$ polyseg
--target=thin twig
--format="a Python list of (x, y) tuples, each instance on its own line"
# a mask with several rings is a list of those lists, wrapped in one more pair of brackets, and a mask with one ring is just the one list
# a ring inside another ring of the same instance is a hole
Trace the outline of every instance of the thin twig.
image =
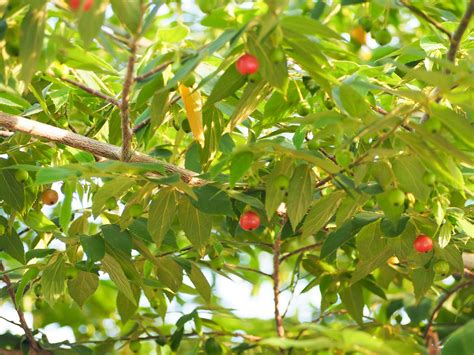
[(429, 23), (435, 27), (440, 31), (446, 35), (451, 42), (452, 36), (452, 34), (447, 30), (439, 23), (434, 19), (428, 15), (426, 14), (421, 10), (404, 0), (400, 0), (400, 1), (403, 5), (404, 6), (416, 15), (422, 18)]
[[(279, 310), (280, 280), (280, 276), (279, 272), (280, 266), (281, 241), (281, 237), (284, 226), (287, 220), (285, 215), (280, 222), (280, 229), (276, 235), (275, 240), (273, 246), (273, 283), (274, 305), (274, 314), (276, 329), (278, 337), (285, 337), (285, 331), (283, 323), (283, 319), (281, 315)], [(279, 353), (284, 353), (282, 348)]]
[(450, 297), (452, 295), (458, 291), (464, 288), (469, 286), (474, 285), (474, 279), (470, 279), (470, 280), (460, 283), (454, 287), (444, 294), (433, 311), (426, 327), (424, 334), (424, 338), (427, 340), (433, 324), (442, 308), (444, 304)]
[(118, 107), (120, 107), (120, 101), (112, 97), (101, 92), (91, 88), (87, 86), (86, 85), (71, 79), (64, 77), (59, 77), (57, 78), (61, 80), (79, 88), (88, 93), (92, 95), (102, 99)]
[(302, 247), (293, 251), (286, 253), (280, 257), (280, 263), (281, 263), (292, 256), (314, 249), (321, 246), (322, 244), (322, 242), (318, 242), (304, 247)]
[(135, 77), (135, 82), (138, 82), (143, 81), (147, 79), (157, 73), (163, 70), (168, 66), (172, 64), (174, 62), (171, 60), (165, 62), (160, 64), (154, 68), (147, 72), (146, 72), (143, 74)]
[[(50, 352), (43, 350), (37, 342), (25, 319), (24, 314), (20, 306), (16, 302), (16, 297), (15, 292), (8, 273), (3, 273), (1, 279), (5, 283), (9, 295), (20, 320), (20, 324), (18, 324), (23, 330), (27, 339), (28, 339), (29, 345), (31, 349), (31, 353), (40, 355), (41, 354), (50, 354)], [(4, 272), (5, 270), (2, 262), (0, 262), (0, 271)]]
[(469, 25), (470, 20), (474, 13), (474, 0), (470, 0), (465, 13), (460, 22), (456, 30), (450, 39), (450, 45), (447, 56), (448, 60), (454, 63), (455, 61), (456, 54), (459, 48), (460, 43), (464, 33)]
[(223, 265), (225, 266), (223, 267), (227, 267), (227, 268), (240, 270), (247, 271), (260, 274), (261, 275), (271, 278), (273, 276), (260, 270), (248, 267), (238, 265), (228, 264), (227, 263)]

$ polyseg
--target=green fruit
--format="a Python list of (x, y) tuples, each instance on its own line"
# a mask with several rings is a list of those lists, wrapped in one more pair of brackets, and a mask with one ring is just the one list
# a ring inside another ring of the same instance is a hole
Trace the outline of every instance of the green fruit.
[(139, 352), (141, 348), (141, 344), (140, 341), (136, 340), (134, 340), (130, 342), (129, 347), (132, 352), (137, 353)]
[(6, 229), (4, 225), (2, 224), (0, 224), (0, 235), (6, 234), (5, 233)]
[(311, 107), (307, 101), (302, 101), (298, 104), (297, 109), (297, 113), (301, 116), (305, 116), (309, 114), (311, 110)]
[(358, 24), (363, 28), (365, 32), (370, 32), (370, 31), (372, 28), (372, 20), (369, 18), (371, 17), (363, 17), (358, 20)]
[(201, 11), (208, 14), (218, 7), (218, 0), (198, 0), (197, 3)]
[(372, 199), (368, 200), (364, 205), (364, 208), (369, 209), (373, 209), (375, 206), (375, 201)]
[(335, 292), (327, 292), (324, 297), (324, 298), (329, 304), (333, 304), (337, 302), (338, 298), (337, 293)]
[(129, 213), (132, 218), (136, 218), (141, 216), (143, 212), (143, 206), (140, 204), (134, 204), (129, 207)]
[(314, 138), (307, 142), (308, 149), (309, 148), (311, 150), (318, 150), (320, 147), (320, 143), (318, 139)]
[(391, 34), (390, 33), (387, 29), (381, 29), (375, 33), (375, 38), (376, 42), (382, 46), (387, 44), (391, 42), (392, 38)]
[(428, 185), (428, 186), (432, 187), (435, 185), (436, 181), (436, 175), (430, 172), (426, 172), (423, 177), (423, 180), (424, 184)]
[(282, 175), (280, 175), (275, 178), (274, 184), (276, 188), (282, 191), (287, 190), (289, 185), (289, 180), (286, 176)]
[(109, 197), (111, 198), (108, 198), (105, 204), (105, 206), (107, 209), (108, 210), (113, 210), (117, 208), (117, 202), (115, 198), (113, 197)]
[(186, 133), (190, 133), (191, 132), (190, 123), (189, 125), (189, 121), (190, 120), (186, 119), (182, 121), (181, 126), (182, 130)]
[(155, 339), (156, 344), (160, 346), (162, 346), (166, 345), (167, 340), (165, 336), (161, 335), (159, 337)]
[(272, 50), (270, 54), (270, 60), (275, 63), (279, 63), (284, 61), (285, 59), (285, 53), (282, 49), (278, 48), (276, 48)]
[(424, 124), (425, 129), (427, 130), (431, 133), (436, 133), (440, 132), (441, 128), (442, 128), (442, 124), (440, 120), (433, 118), (429, 118)]
[(193, 87), (196, 81), (196, 79), (194, 75), (193, 74), (189, 74), (184, 80), (183, 82), (184, 86), (189, 87)]
[(403, 191), (402, 191), (398, 189), (394, 189), (389, 191), (388, 191), (386, 196), (389, 203), (393, 206), (398, 207), (403, 206), (406, 197)]
[(443, 276), (448, 275), (450, 270), (450, 268), (449, 263), (444, 260), (439, 260), (434, 264), (433, 269), (436, 274)]
[(15, 179), (19, 182), (23, 182), (27, 181), (29, 177), (29, 173), (25, 170), (20, 169), (15, 172)]
[(223, 353), (222, 350), (222, 349), (215, 339), (216, 338), (211, 338), (207, 339), (204, 346), (205, 350), (205, 353), (209, 355), (219, 355)]

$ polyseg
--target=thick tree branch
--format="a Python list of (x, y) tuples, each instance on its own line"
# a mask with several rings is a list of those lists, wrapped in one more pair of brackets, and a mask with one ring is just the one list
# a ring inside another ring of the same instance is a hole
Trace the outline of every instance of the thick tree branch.
[(130, 124), (130, 117), (129, 100), (131, 88), (134, 81), (133, 75), (136, 58), (137, 45), (138, 37), (134, 36), (131, 40), (130, 47), (130, 53), (125, 76), (121, 98), (121, 104), (120, 106), (122, 122), (121, 120), (122, 134), (122, 146), (121, 159), (124, 161), (129, 161), (132, 155), (131, 148), (133, 133)]
[[(120, 160), (121, 156), (121, 151), (120, 147), (109, 144), (85, 137), (53, 126), (28, 119), (19, 116), (15, 116), (0, 112), (0, 125), (12, 131), (16, 131), (26, 133), (36, 137), (42, 138), (88, 152), (97, 156), (113, 160)], [(198, 178), (196, 173), (162, 161), (157, 160), (150, 156), (138, 153), (132, 153), (130, 160), (131, 162), (156, 163), (164, 167), (165, 171), (171, 174), (179, 174), (183, 181), (192, 185), (203, 185), (207, 181)]]
[(71, 79), (64, 77), (60, 77), (59, 79), (72, 85), (75, 86), (92, 95), (102, 99), (118, 107), (120, 107), (120, 101), (99, 91), (93, 89), (81, 83)]
[[(273, 246), (273, 275), (272, 273), (273, 281), (274, 307), (274, 314), (276, 329), (278, 337), (285, 337), (285, 332), (283, 324), (283, 319), (279, 309), (280, 281), (280, 264), (281, 242), (281, 237), (284, 226), (287, 220), (286, 216), (282, 218), (281, 217), (280, 228), (276, 235), (275, 240)], [(279, 352), (283, 353), (283, 349)]]
[(458, 27), (452, 36), (450, 40), (450, 45), (447, 56), (448, 60), (454, 63), (455, 61), (456, 54), (459, 48), (460, 43), (464, 33), (469, 25), (470, 20), (473, 15), (474, 11), (474, 0), (470, 0), (467, 6), (466, 12), (462, 18), (460, 23)]
[[(50, 354), (50, 352), (43, 350), (37, 342), (25, 319), (24, 314), (20, 307), (16, 302), (16, 297), (14, 289), (8, 274), (3, 272), (1, 279), (5, 284), (7, 288), (8, 293), (14, 306), (16, 310), (20, 321), (20, 325), (24, 332), (26, 337), (28, 340), (32, 355), (33, 354)], [(2, 262), (0, 262), (0, 271), (4, 272), (5, 270)]]
[(408, 1), (404, 0), (400, 0), (400, 1), (403, 5), (404, 6), (416, 15), (422, 18), (429, 23), (435, 27), (440, 31), (446, 35), (451, 42), (452, 35), (449, 31), (442, 27), (442, 25), (419, 9), (409, 3)]

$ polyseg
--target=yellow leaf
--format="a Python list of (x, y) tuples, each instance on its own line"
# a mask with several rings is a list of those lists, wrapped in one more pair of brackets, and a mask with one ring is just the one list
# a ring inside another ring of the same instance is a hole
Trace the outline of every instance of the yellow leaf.
[(191, 92), (190, 89), (184, 85), (180, 83), (179, 89), (185, 108), (190, 127), (194, 137), (203, 147), (204, 143), (204, 133), (202, 121), (202, 101), (201, 94), (196, 90)]

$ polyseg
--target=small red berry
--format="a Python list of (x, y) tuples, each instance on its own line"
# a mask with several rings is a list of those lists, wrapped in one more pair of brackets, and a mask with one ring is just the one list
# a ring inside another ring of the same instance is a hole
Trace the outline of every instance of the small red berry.
[(416, 251), (422, 253), (426, 253), (432, 250), (433, 246), (433, 240), (429, 237), (425, 235), (421, 234), (415, 239), (414, 244), (413, 244)]
[(257, 229), (260, 225), (260, 218), (258, 214), (254, 212), (250, 211), (243, 213), (240, 219), (240, 224), (241, 228), (247, 231), (251, 231)]
[(258, 59), (254, 56), (250, 54), (247, 53), (243, 55), (237, 60), (236, 65), (237, 71), (243, 75), (253, 74), (257, 72), (259, 68), (259, 63)]
[[(69, 2), (71, 9), (75, 11), (79, 10), (81, 3), (82, 0), (70, 0)], [(83, 0), (83, 11), (85, 11), (85, 12), (90, 10), (94, 2), (94, 0)]]

